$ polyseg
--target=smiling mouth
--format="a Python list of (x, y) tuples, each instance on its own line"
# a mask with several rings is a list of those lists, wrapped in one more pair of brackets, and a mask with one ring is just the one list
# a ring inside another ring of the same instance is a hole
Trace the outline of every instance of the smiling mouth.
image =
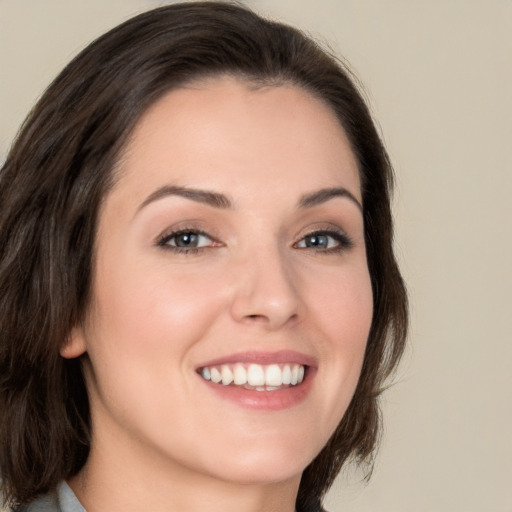
[(308, 366), (294, 363), (274, 364), (263, 365), (254, 363), (250, 364), (237, 363), (235, 364), (226, 364), (210, 366), (206, 366), (198, 369), (197, 372), (204, 380), (217, 384), (225, 386), (238, 387), (244, 389), (256, 391), (275, 391), (292, 387), (297, 386), (303, 382), (304, 378), (307, 373)]

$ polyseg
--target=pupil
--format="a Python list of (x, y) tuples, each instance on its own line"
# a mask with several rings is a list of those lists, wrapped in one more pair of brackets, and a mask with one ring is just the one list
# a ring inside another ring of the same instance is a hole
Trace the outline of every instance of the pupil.
[(193, 247), (197, 246), (198, 240), (198, 235), (194, 233), (182, 233), (176, 237), (176, 245), (179, 247)]
[(320, 247), (324, 248), (327, 247), (327, 236), (323, 235), (312, 235), (306, 238), (306, 245), (309, 247)]

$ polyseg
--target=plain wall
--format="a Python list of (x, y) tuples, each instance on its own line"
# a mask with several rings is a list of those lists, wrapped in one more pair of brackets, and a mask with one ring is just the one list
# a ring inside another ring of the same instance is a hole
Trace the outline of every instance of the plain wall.
[[(512, 305), (512, 149), (512, 2), (493, 0), (352, 0), (254, 0), (246, 2), (259, 11), (300, 26), (347, 58), (363, 82), (396, 169), (398, 185), (395, 201), (397, 221), (397, 248), (410, 293), (412, 320), (410, 347), (393, 388), (386, 393), (384, 401), (385, 434), (372, 480), (366, 486), (357, 472), (339, 479), (326, 500), (330, 512), (512, 512), (512, 341), (509, 327)], [(133, 14), (163, 2), (135, 0), (0, 0), (0, 160), (6, 153), (15, 133), (32, 104), (64, 64), (93, 38)]]

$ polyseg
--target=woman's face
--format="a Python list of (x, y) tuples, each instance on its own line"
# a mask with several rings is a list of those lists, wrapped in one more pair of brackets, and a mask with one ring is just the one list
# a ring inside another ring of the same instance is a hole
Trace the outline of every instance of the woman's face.
[(360, 186), (356, 161), (344, 132), (331, 110), (304, 90), (288, 85), (258, 88), (233, 78), (217, 78), (171, 92), (145, 113), (135, 129), (119, 164), (119, 179), (103, 203), (98, 228), (92, 299), (86, 322), (75, 330), (62, 355), (73, 358), (86, 350), (86, 375), (92, 411), (93, 431), (91, 457), (107, 465), (118, 456), (124, 466), (157, 467), (238, 482), (274, 482), (297, 477), (329, 439), (348, 406), (358, 381), (372, 316), (372, 294), (365, 250)]

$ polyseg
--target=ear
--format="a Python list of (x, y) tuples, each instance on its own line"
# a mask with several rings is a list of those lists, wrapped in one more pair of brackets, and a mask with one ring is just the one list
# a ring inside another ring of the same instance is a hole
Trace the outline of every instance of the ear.
[(68, 359), (76, 358), (80, 356), (86, 352), (86, 345), (84, 333), (82, 327), (74, 327), (69, 334), (68, 338), (63, 344), (60, 349), (60, 354), (63, 358)]

